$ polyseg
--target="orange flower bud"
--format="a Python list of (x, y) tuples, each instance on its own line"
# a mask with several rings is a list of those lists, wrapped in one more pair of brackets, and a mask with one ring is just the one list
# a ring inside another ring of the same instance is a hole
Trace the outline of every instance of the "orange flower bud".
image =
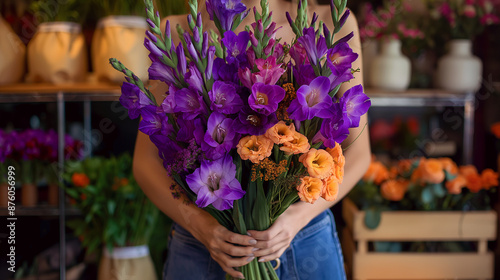
[(82, 173), (73, 173), (73, 174), (71, 179), (73, 184), (76, 186), (84, 188), (90, 184), (90, 181), (87, 175)]

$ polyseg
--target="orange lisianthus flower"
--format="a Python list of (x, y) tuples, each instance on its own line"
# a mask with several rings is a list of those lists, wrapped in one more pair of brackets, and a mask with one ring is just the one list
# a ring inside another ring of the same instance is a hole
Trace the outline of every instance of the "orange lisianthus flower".
[(384, 182), (381, 186), (381, 195), (386, 199), (393, 201), (398, 201), (402, 200), (408, 188), (409, 182), (409, 181), (401, 179), (395, 180), (396, 179), (392, 179)]
[(333, 175), (329, 177), (326, 177), (328, 178), (322, 180), (323, 182), (323, 190), (321, 196), (323, 198), (328, 201), (334, 201), (337, 199), (339, 190), (339, 183), (340, 183), (337, 177)]
[(363, 178), (364, 181), (373, 181), (375, 184), (380, 185), (381, 183), (389, 178), (389, 172), (387, 168), (380, 162), (376, 161), (372, 161), (368, 169), (364, 175)]
[(297, 188), (299, 197), (301, 201), (308, 202), (312, 204), (319, 198), (322, 193), (323, 186), (323, 182), (318, 178), (310, 177), (311, 176), (306, 176), (302, 178), (301, 179), (301, 183)]
[(76, 186), (84, 188), (90, 184), (90, 181), (87, 175), (83, 173), (73, 173), (72, 177), (71, 178), (72, 183)]
[(462, 175), (460, 174), (452, 180), (446, 182), (445, 186), (450, 194), (459, 194), (462, 192), (462, 188), (467, 186), (467, 181), (465, 177)]
[(498, 186), (499, 181), (498, 180), (498, 173), (489, 168), (484, 170), (483, 171), (481, 174), (481, 178), (483, 186), (485, 189), (489, 189), (492, 187)]
[(421, 170), (422, 174), (422, 180), (429, 183), (433, 184), (437, 184), (443, 182), (445, 178), (445, 174), (443, 169), (443, 165), (441, 161), (437, 159), (430, 158), (422, 162)]
[(311, 149), (306, 153), (305, 153), (299, 157), (299, 160), (306, 168), (310, 176), (316, 178), (322, 179), (326, 178), (331, 175), (333, 171), (334, 163), (332, 156), (325, 150), (319, 149), (320, 150), (315, 149)]
[(497, 122), (492, 125), (490, 129), (492, 133), (496, 136), (496, 138), (500, 139), (500, 122)]
[(471, 192), (476, 193), (480, 191), (483, 187), (483, 183), (480, 175), (476, 173), (470, 173), (463, 176), (466, 178), (467, 184), (466, 186)]
[(459, 173), (465, 176), (470, 175), (477, 175), (478, 173), (478, 172), (476, 167), (472, 165), (464, 165), (459, 167)]
[(398, 161), (397, 166), (397, 173), (404, 176), (405, 175), (409, 172), (413, 163), (413, 160), (409, 159), (406, 159)]
[(277, 124), (270, 128), (266, 131), (265, 136), (270, 139), (275, 143), (273, 144), (282, 144), (286, 142), (289, 142), (294, 140), (294, 136), (295, 128), (294, 124), (292, 122), (289, 126), (283, 121), (279, 121)]
[(300, 133), (295, 131), (293, 134), (293, 139), (290, 141), (284, 142), (282, 147), (281, 145), (280, 150), (284, 152), (288, 155), (295, 154), (299, 154), (308, 152), (310, 148), (309, 139), (308, 141), (307, 137)]
[(455, 162), (449, 158), (445, 157), (438, 158), (438, 160), (442, 163), (443, 167), (443, 169), (449, 173), (454, 175), (458, 174), (458, 168)]
[(237, 151), (240, 156), (242, 160), (249, 160), (253, 163), (258, 163), (265, 158), (269, 157), (271, 155), (273, 146), (274, 145), (272, 141), (263, 135), (256, 136), (252, 135), (253, 136), (248, 136), (241, 138), (237, 146)]
[(335, 163), (333, 173), (336, 177), (340, 184), (341, 182), (342, 184), (344, 175), (345, 159), (342, 149), (339, 143), (335, 143), (335, 144), (334, 148), (327, 148), (326, 150), (332, 157)]

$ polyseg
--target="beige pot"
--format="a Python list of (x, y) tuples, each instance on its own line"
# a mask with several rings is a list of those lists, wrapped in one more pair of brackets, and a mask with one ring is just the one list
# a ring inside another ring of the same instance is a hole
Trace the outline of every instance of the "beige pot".
[(83, 34), (81, 32), (81, 27), (79, 24), (70, 22), (50, 22), (40, 24), (36, 33), (28, 45), (28, 80), (35, 82), (47, 82), (57, 84), (80, 82), (85, 80), (88, 69), (87, 54), (87, 50)]
[(58, 204), (59, 192), (59, 188), (57, 183), (53, 183), (48, 185), (48, 204), (52, 206), (57, 206)]
[(38, 190), (36, 185), (34, 184), (22, 184), (21, 187), (21, 204), (24, 206), (29, 207), (33, 207), (37, 205), (38, 195)]
[(98, 280), (156, 280), (157, 278), (153, 263), (149, 253), (149, 248), (145, 245), (141, 246), (125, 247), (113, 248), (113, 252), (110, 252), (105, 248), (99, 264)]
[(9, 185), (6, 183), (1, 183), (0, 186), (0, 207), (4, 207), (4, 208), (8, 206), (8, 191)]
[(25, 71), (25, 65), (26, 47), (24, 44), (15, 33), (7, 22), (0, 16), (0, 33), (2, 38), (0, 41), (0, 74), (0, 85), (21, 82)]
[(101, 81), (110, 81), (120, 83), (124, 81), (124, 74), (115, 70), (109, 63), (109, 58), (116, 58), (124, 64), (129, 69), (135, 73), (138, 77), (144, 81), (148, 80), (148, 69), (151, 64), (149, 57), (148, 59), (149, 51), (143, 46), (145, 33), (148, 27), (145, 18), (134, 16), (110, 16), (100, 20), (93, 37), (91, 49), (92, 61), (93, 69), (98, 80)]

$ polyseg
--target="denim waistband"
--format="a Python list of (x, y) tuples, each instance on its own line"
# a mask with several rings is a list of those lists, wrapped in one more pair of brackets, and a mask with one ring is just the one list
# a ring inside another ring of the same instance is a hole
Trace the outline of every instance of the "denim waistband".
[(331, 211), (328, 209), (318, 215), (314, 218), (303, 228), (296, 235), (294, 240), (298, 240), (306, 237), (311, 235), (320, 230), (324, 227), (331, 224), (332, 223), (331, 216)]

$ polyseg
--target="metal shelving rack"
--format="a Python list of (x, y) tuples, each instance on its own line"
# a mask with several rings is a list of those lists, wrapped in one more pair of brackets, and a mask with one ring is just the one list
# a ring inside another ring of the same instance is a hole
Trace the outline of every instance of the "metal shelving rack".
[[(65, 102), (83, 102), (84, 110), (84, 135), (90, 136), (91, 126), (91, 101), (117, 101), (120, 95), (120, 90), (117, 85), (107, 84), (77, 84), (59, 85), (37, 84), (20, 84), (0, 87), (0, 103), (30, 103), (53, 102), (57, 103), (57, 123), (58, 143), (64, 143), (65, 127)], [(16, 215), (25, 216), (48, 216), (59, 215), (59, 229), (60, 239), (59, 245), (60, 280), (66, 280), (66, 265), (65, 258), (66, 254), (65, 233), (65, 219), (66, 215), (77, 214), (74, 209), (66, 209), (65, 200), (64, 201), (65, 194), (63, 188), (59, 188), (59, 202), (58, 209), (48, 207), (20, 208), (16, 209)], [(64, 145), (58, 145), (58, 162), (61, 172), (64, 165)], [(84, 145), (89, 152), (91, 147), (90, 137), (85, 137)], [(0, 215), (5, 214), (0, 210)]]
[[(63, 143), (65, 131), (65, 102), (83, 102), (84, 108), (84, 135), (90, 135), (91, 127), (91, 101), (117, 101), (120, 95), (119, 86), (110, 84), (85, 84), (54, 85), (42, 84), (21, 84), (0, 87), (0, 103), (26, 103), (53, 102), (57, 103), (58, 119), (58, 131), (59, 143)], [(367, 88), (366, 93), (371, 98), (373, 107), (434, 107), (447, 106), (464, 108), (464, 133), (463, 137), (464, 145), (464, 163), (472, 163), (472, 154), (475, 96), (474, 92), (462, 93), (454, 93), (446, 91), (432, 89), (420, 90), (409, 90), (402, 92), (390, 92)], [(32, 215), (36, 212), (42, 215), (59, 215), (60, 249), (60, 279), (66, 280), (65, 265), (65, 216), (72, 213), (65, 208), (64, 199), (59, 199), (59, 209), (24, 209), (17, 214), (24, 215)], [(64, 167), (64, 145), (59, 145), (59, 165)], [(64, 190), (60, 187), (60, 198), (64, 197)], [(84, 142), (85, 147), (90, 147), (90, 140)], [(0, 215), (5, 214), (0, 211)]]

